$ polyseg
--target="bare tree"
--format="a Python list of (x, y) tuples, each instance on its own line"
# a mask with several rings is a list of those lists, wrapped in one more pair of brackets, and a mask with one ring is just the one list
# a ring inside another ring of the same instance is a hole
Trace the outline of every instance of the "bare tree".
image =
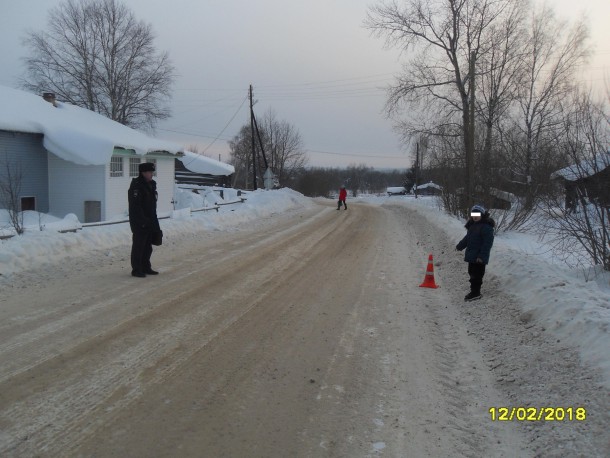
[(8, 154), (5, 153), (2, 170), (0, 173), (0, 197), (2, 206), (6, 209), (9, 215), (9, 220), (11, 225), (18, 235), (24, 232), (23, 212), (21, 210), (21, 204), (20, 200), (23, 177), (23, 171), (18, 162), (14, 163), (9, 160)]
[[(610, 270), (610, 188), (607, 183), (610, 176), (610, 115), (606, 104), (594, 101), (590, 93), (579, 93), (569, 103), (570, 111), (563, 121), (562, 126), (564, 133), (562, 147), (570, 162), (569, 166), (553, 174), (565, 184), (561, 193), (548, 195), (545, 201), (544, 209), (549, 221), (549, 231), (554, 241), (557, 255), (561, 257), (584, 249), (593, 264), (603, 266), (605, 270)], [(583, 259), (579, 259), (581, 265), (586, 264)]]
[[(257, 122), (261, 143), (255, 133), (255, 150), (257, 170), (257, 181), (262, 182), (262, 178), (265, 172), (265, 166), (261, 144), (269, 167), (278, 179), (281, 185), (288, 185), (297, 177), (297, 173), (307, 164), (307, 157), (304, 151), (301, 136), (294, 126), (286, 121), (279, 121), (273, 110), (268, 110), (261, 121)], [(235, 176), (236, 184), (243, 185), (247, 188), (252, 165), (252, 136), (249, 124), (242, 126), (238, 134), (229, 143), (231, 151), (231, 163), (236, 169)]]
[(525, 51), (525, 39), (524, 20), (526, 13), (526, 0), (514, 0), (485, 32), (484, 37), (487, 44), (487, 51), (481, 55), (478, 63), (479, 89), (476, 101), (477, 107), (477, 118), (484, 127), (484, 140), (479, 165), (481, 172), (479, 176), (484, 190), (483, 195), (488, 197), (491, 185), (497, 185), (498, 175), (492, 167), (492, 163), (498, 160), (498, 150), (494, 150), (497, 125), (508, 112), (514, 101), (520, 84), (523, 78), (523, 59)]
[(285, 185), (289, 183), (296, 177), (296, 173), (306, 165), (307, 161), (307, 154), (304, 152), (302, 139), (297, 129), (292, 125), (286, 121), (280, 121), (273, 110), (269, 109), (265, 114), (261, 124), (268, 164), (271, 169), (277, 178), (280, 184)]
[(424, 106), (433, 111), (438, 124), (443, 124), (443, 130), (453, 136), (457, 131), (462, 138), (465, 162), (467, 199), (470, 203), (474, 198), (474, 136), (475, 64), (487, 51), (484, 33), (509, 4), (512, 0), (406, 0), (401, 7), (395, 0), (370, 8), (366, 22), (367, 26), (379, 36), (385, 36), (387, 45), (398, 45), (406, 51), (413, 48), (418, 51), (405, 67), (396, 85), (390, 89), (387, 107), (390, 114), (400, 111), (406, 106), (416, 110)]
[(234, 166), (235, 172), (232, 185), (237, 188), (250, 189), (250, 182), (252, 163), (252, 138), (250, 124), (243, 126), (235, 137), (229, 142), (230, 152), (230, 164)]
[(49, 12), (48, 31), (32, 31), (27, 34), (25, 41), (31, 53), (25, 60), (27, 71), (22, 86), (33, 92), (53, 92), (61, 100), (99, 113), (122, 124), (134, 127), (153, 127), (157, 121), (169, 117), (168, 103), (174, 70), (167, 53), (157, 53), (154, 44), (154, 34), (150, 25), (137, 20), (126, 5), (117, 0), (68, 0)]
[[(536, 185), (534, 174), (537, 164), (545, 161), (545, 153), (553, 153), (552, 143), (563, 124), (562, 101), (574, 89), (574, 71), (584, 63), (588, 54), (586, 43), (588, 29), (582, 20), (578, 21), (571, 27), (566, 23), (556, 19), (553, 9), (545, 4), (538, 10), (533, 11), (529, 26), (531, 31), (527, 36), (527, 45), (523, 60), (524, 70), (517, 99), (519, 113), (515, 125), (521, 132), (524, 142), (515, 144), (519, 149), (513, 159), (513, 165), (517, 175), (523, 176), (525, 188), (529, 188)], [(527, 195), (532, 197), (532, 191)]]

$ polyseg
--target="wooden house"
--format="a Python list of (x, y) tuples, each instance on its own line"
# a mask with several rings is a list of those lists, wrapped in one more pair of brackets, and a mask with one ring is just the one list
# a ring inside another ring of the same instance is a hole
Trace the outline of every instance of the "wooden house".
[(185, 151), (184, 155), (175, 159), (175, 180), (177, 185), (187, 185), (225, 187), (230, 187), (232, 176), (235, 171), (233, 166), (208, 157)]
[(557, 171), (551, 175), (551, 179), (560, 181), (563, 185), (565, 193), (565, 202), (566, 208), (571, 209), (577, 207), (580, 197), (595, 202), (603, 207), (610, 208), (610, 152), (597, 154), (594, 159), (574, 164)]
[(413, 188), (413, 193), (418, 195), (437, 196), (442, 194), (442, 187), (439, 185), (431, 181), (428, 183), (426, 183)]

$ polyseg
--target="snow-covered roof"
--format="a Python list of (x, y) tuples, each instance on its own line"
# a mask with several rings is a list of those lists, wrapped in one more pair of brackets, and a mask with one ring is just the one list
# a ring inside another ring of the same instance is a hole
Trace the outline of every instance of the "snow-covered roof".
[(0, 85), (0, 130), (43, 134), (43, 146), (49, 151), (63, 159), (81, 165), (103, 165), (109, 162), (115, 147), (133, 150), (139, 155), (160, 151), (176, 154), (182, 151), (181, 146), (172, 142), (156, 139), (123, 125), (92, 111), (66, 103), (56, 102), (56, 106), (37, 95)]
[(443, 190), (441, 186), (436, 184), (431, 181), (428, 183), (417, 186), (416, 190), (417, 189), (435, 188), (439, 190)]
[(232, 174), (236, 171), (233, 166), (189, 151), (184, 151), (184, 157), (178, 157), (188, 171), (199, 173), (213, 175), (227, 176)]
[(573, 164), (551, 174), (551, 179), (559, 178), (563, 178), (568, 181), (575, 181), (596, 174), (610, 166), (610, 152), (608, 152), (599, 154), (592, 160), (583, 161), (578, 164)]
[(489, 188), (489, 194), (497, 198), (510, 202), (516, 202), (518, 201), (517, 197), (513, 194), (496, 188)]

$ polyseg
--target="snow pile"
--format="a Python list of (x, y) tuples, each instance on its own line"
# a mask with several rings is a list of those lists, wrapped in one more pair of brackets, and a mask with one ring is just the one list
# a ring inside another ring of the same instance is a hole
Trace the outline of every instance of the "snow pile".
[(174, 192), (174, 197), (175, 207), (178, 209), (189, 209), (194, 210), (213, 206), (213, 204), (210, 204), (200, 192), (196, 190), (184, 189), (180, 189), (176, 188)]
[[(73, 256), (83, 255), (94, 250), (102, 250), (106, 251), (131, 243), (131, 233), (128, 222), (105, 226), (83, 227), (72, 214), (62, 220), (46, 215), (40, 215), (35, 212), (25, 212), (24, 223), (26, 230), (23, 235), (0, 241), (0, 275), (6, 279), (13, 273), (69, 260)], [(160, 224), (167, 239), (182, 237), (189, 234), (196, 235), (202, 231), (237, 230), (247, 224), (251, 226), (261, 219), (293, 209), (302, 208), (315, 205), (311, 200), (296, 192), (288, 189), (281, 190), (248, 192), (244, 203), (221, 206), (218, 211), (191, 213), (189, 208), (173, 212), (170, 219), (161, 219)], [(226, 200), (220, 199), (217, 193), (210, 191), (222, 203), (238, 201), (236, 191), (225, 193)], [(0, 213), (0, 227), (7, 227), (7, 211)], [(60, 233), (69, 230), (76, 230), (76, 232)], [(39, 222), (44, 226), (41, 232)]]
[(174, 193), (175, 209), (184, 209), (199, 210), (209, 208), (213, 208), (218, 205), (241, 202), (242, 198), (245, 193), (232, 188), (224, 188), (207, 186), (191, 185), (181, 185), (175, 187)]
[[(62, 219), (46, 214), (39, 213), (34, 211), (26, 211), (22, 213), (22, 218), (19, 222), (26, 232), (41, 231), (73, 231), (81, 228), (82, 226), (75, 214), (68, 214)], [(8, 210), (0, 209), (0, 236), (12, 236), (17, 233), (12, 225)]]

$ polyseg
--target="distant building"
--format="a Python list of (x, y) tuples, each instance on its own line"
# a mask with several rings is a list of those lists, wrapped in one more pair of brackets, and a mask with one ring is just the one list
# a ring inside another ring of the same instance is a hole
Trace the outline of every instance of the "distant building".
[(386, 193), (387, 191), (388, 196), (397, 195), (404, 195), (408, 193), (407, 189), (403, 186), (399, 187), (388, 187)]
[(423, 184), (413, 188), (413, 193), (417, 192), (418, 195), (442, 195), (442, 187), (430, 181), (429, 183)]
[(175, 179), (177, 185), (189, 185), (208, 186), (231, 187), (231, 178), (235, 171), (233, 166), (210, 158), (187, 151), (185, 151), (184, 156), (175, 158)]
[(598, 154), (593, 160), (586, 161), (568, 166), (551, 174), (551, 179), (562, 182), (565, 193), (565, 202), (566, 208), (571, 209), (575, 208), (578, 203), (578, 196), (584, 196), (589, 200), (594, 201), (603, 207), (610, 208), (610, 152)]
[(516, 196), (511, 193), (499, 189), (493, 188), (489, 188), (489, 195), (480, 199), (487, 204), (490, 209), (494, 209), (509, 210), (512, 206), (513, 203), (518, 202)]

